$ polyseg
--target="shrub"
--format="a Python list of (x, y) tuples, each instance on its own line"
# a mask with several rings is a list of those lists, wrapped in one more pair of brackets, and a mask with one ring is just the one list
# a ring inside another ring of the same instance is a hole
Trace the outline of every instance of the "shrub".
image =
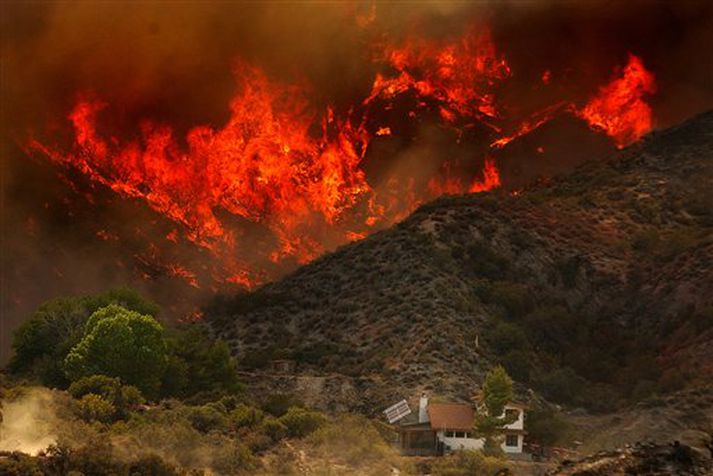
[(713, 327), (713, 306), (708, 306), (703, 309), (697, 313), (694, 317), (694, 326), (697, 332), (701, 333)]
[(103, 375), (91, 375), (93, 376), (84, 377), (71, 384), (67, 391), (73, 398), (78, 399), (89, 393), (93, 393), (104, 397), (113, 399), (115, 394), (119, 391), (121, 384), (120, 379)]
[(527, 287), (523, 285), (506, 281), (499, 281), (492, 284), (487, 301), (501, 306), (506, 311), (506, 317), (518, 318), (529, 312), (532, 306), (532, 300)]
[(287, 427), (281, 421), (276, 418), (271, 416), (267, 416), (267, 417), (263, 419), (261, 423), (261, 427), (262, 431), (270, 437), (274, 441), (279, 441), (287, 435), (288, 431)]
[(109, 423), (113, 421), (117, 412), (116, 407), (110, 402), (99, 395), (90, 393), (83, 396), (77, 403), (77, 411), (80, 417), (87, 422), (96, 421), (103, 423)]
[(553, 306), (547, 306), (539, 307), (523, 318), (523, 322), (527, 331), (530, 341), (536, 343), (539, 349), (556, 354), (561, 353), (576, 339), (577, 333), (582, 331), (583, 322), (569, 312), (564, 306), (557, 305)]
[(87, 395), (98, 395), (104, 400), (112, 405), (115, 411), (112, 417), (111, 421), (127, 418), (131, 409), (143, 403), (144, 399), (137, 387), (121, 385), (119, 378), (113, 378), (102, 375), (92, 375), (94, 376), (84, 377), (75, 382), (69, 387), (68, 391), (73, 398), (80, 399)]
[(341, 416), (337, 421), (328, 423), (319, 428), (307, 438), (313, 450), (322, 456), (341, 459), (352, 465), (358, 465), (376, 461), (387, 461), (395, 456), (395, 451), (386, 443), (372, 423), (365, 417), (353, 415)]
[(295, 396), (287, 394), (275, 394), (269, 396), (262, 406), (262, 409), (266, 412), (276, 417), (280, 417), (286, 413), (290, 407), (297, 406), (303, 406), (299, 400)]
[(636, 233), (633, 237), (631, 243), (631, 249), (642, 252), (652, 252), (658, 246), (659, 240), (659, 235), (657, 231), (650, 229), (649, 229)]
[(572, 403), (576, 401), (580, 395), (582, 389), (587, 388), (586, 382), (580, 377), (569, 367), (554, 369), (541, 378), (540, 385), (542, 391), (545, 396), (553, 400), (561, 402)]
[(530, 373), (532, 370), (532, 366), (531, 362), (532, 358), (531, 354), (523, 350), (512, 350), (500, 358), (500, 362), (507, 371), (516, 381), (523, 382), (528, 382), (530, 379)]
[(528, 438), (534, 442), (544, 446), (551, 446), (559, 442), (562, 438), (567, 428), (567, 423), (558, 416), (552, 409), (547, 408), (531, 409), (527, 414), (527, 424)]
[(44, 476), (45, 474), (42, 470), (39, 459), (18, 451), (7, 454), (3, 454), (2, 458), (0, 458), (0, 474), (7, 476)]
[(177, 476), (180, 474), (176, 468), (172, 465), (163, 460), (159, 455), (145, 455), (129, 465), (128, 474), (132, 476)]
[(255, 468), (257, 463), (255, 458), (251, 451), (245, 446), (236, 442), (232, 442), (222, 447), (213, 455), (212, 464), (212, 468), (219, 474), (230, 474), (228, 475), (240, 474)]
[(529, 342), (527, 336), (522, 328), (516, 324), (501, 321), (497, 323), (493, 330), (489, 334), (488, 339), (494, 352), (499, 355), (504, 355), (512, 351), (520, 350), (520, 351), (529, 349)]
[(209, 403), (205, 405), (197, 407), (193, 407), (190, 412), (189, 417), (192, 426), (199, 431), (206, 433), (212, 431), (222, 431), (228, 428), (228, 419), (224, 409), (221, 405)]
[(297, 361), (312, 364), (317, 364), (323, 361), (326, 357), (339, 354), (339, 347), (330, 342), (320, 342), (304, 347), (297, 352), (295, 356)]
[(478, 451), (468, 450), (454, 452), (450, 455), (438, 459), (431, 468), (433, 476), (463, 476), (486, 475), (494, 475), (503, 470), (509, 470), (509, 465), (503, 459), (486, 456), (482, 453)]
[(250, 352), (242, 358), (240, 363), (242, 367), (249, 369), (262, 369), (267, 367), (273, 359), (274, 353), (274, 349), (270, 349), (266, 350), (256, 350)]
[(234, 428), (253, 427), (257, 425), (262, 421), (264, 414), (262, 410), (244, 404), (240, 404), (232, 411), (231, 411), (229, 416), (231, 425)]
[(469, 257), (465, 262), (465, 266), (477, 276), (492, 279), (501, 279), (506, 276), (509, 270), (510, 263), (507, 259), (499, 255), (494, 251), (488, 245), (481, 241), (477, 241), (467, 248), (467, 253)]
[(325, 421), (324, 416), (317, 412), (311, 411), (298, 407), (290, 407), (286, 413), (278, 420), (285, 425), (287, 429), (287, 434), (291, 437), (304, 437), (318, 429)]
[(576, 279), (579, 273), (579, 271), (583, 263), (583, 258), (579, 256), (571, 256), (556, 263), (556, 266), (562, 279), (563, 284), (568, 288), (572, 288), (576, 283)]

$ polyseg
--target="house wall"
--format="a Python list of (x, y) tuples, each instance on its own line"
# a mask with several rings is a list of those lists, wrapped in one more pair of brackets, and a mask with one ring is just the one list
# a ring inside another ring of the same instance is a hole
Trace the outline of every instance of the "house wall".
[[(505, 429), (520, 430), (524, 430), (524, 410), (522, 407), (515, 405), (509, 404), (505, 406), (505, 410), (517, 410), (519, 413), (518, 419), (514, 422), (508, 425), (503, 426)], [(503, 413), (502, 418), (506, 415)]]
[(464, 438), (446, 437), (444, 431), (438, 431), (437, 434), (437, 438), (445, 445), (449, 446), (453, 450), (465, 449), (478, 450), (482, 449), (484, 444), (484, 439), (480, 438), (479, 439), (473, 438)]
[(522, 453), (523, 451), (524, 435), (520, 434), (517, 435), (518, 439), (518, 443), (517, 447), (512, 446), (506, 446), (504, 440), (502, 445), (501, 446), (504, 452), (513, 454), (516, 453)]
[[(437, 439), (452, 450), (458, 450), (462, 449), (471, 450), (482, 450), (484, 445), (485, 440), (482, 438), (464, 438), (446, 437), (444, 431), (438, 431), (436, 434)], [(524, 436), (522, 434), (518, 434), (518, 443), (517, 447), (513, 446), (506, 446), (504, 439), (501, 447), (504, 452), (513, 454), (516, 453), (522, 453), (523, 451)]]

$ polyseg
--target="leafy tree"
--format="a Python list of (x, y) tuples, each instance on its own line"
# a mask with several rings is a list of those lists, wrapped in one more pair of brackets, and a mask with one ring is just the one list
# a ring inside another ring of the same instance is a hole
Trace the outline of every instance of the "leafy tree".
[(169, 354), (166, 371), (163, 377), (161, 392), (163, 396), (176, 396), (182, 398), (199, 397), (204, 396), (203, 401), (214, 399), (219, 396), (234, 394), (240, 391), (241, 386), (237, 377), (237, 363), (231, 355), (227, 344), (221, 340), (213, 339), (209, 334), (205, 326), (201, 324), (190, 324), (172, 331), (167, 340)]
[(14, 334), (12, 343), (13, 355), (8, 367), (11, 373), (37, 378), (45, 386), (65, 388), (70, 383), (64, 371), (63, 363), (67, 354), (83, 338), (86, 322), (90, 315), (100, 308), (113, 304), (118, 304), (137, 312), (154, 316), (158, 315), (158, 307), (153, 303), (146, 300), (133, 290), (127, 289), (118, 289), (95, 295), (54, 299), (41, 305), (28, 320), (21, 325)]
[(528, 438), (544, 446), (551, 446), (558, 442), (562, 437), (567, 428), (566, 422), (559, 417), (552, 409), (546, 408), (536, 409), (529, 412), (527, 422)]
[(65, 370), (70, 380), (77, 380), (82, 377), (97, 374), (118, 377), (124, 382), (137, 386), (146, 396), (157, 396), (167, 361), (166, 344), (163, 337), (163, 328), (153, 317), (135, 312), (115, 304), (111, 304), (94, 312), (88, 319), (84, 335), (80, 342), (73, 347), (65, 359)]
[(482, 390), (481, 400), (482, 404), (475, 416), (475, 432), (485, 438), (484, 453), (492, 455), (499, 454), (501, 450), (497, 440), (497, 436), (505, 425), (512, 423), (515, 420), (504, 415), (505, 405), (513, 399), (513, 381), (502, 366), (496, 366), (487, 374)]

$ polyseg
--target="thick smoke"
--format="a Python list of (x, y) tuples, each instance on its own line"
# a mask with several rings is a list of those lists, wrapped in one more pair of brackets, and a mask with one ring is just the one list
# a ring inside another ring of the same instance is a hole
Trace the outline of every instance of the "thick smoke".
[(0, 423), (0, 451), (20, 451), (28, 454), (35, 455), (49, 446), (56, 443), (57, 438), (55, 429), (58, 425), (58, 419), (56, 412), (55, 396), (52, 391), (44, 388), (30, 388), (21, 396), (12, 400), (2, 402), (2, 419)]
[[(196, 300), (217, 290), (206, 287), (197, 290), (154, 264), (156, 253), (166, 262), (177, 256), (208, 277), (210, 256), (184, 243), (156, 250), (147, 244), (169, 235), (174, 225), (137, 202), (120, 198), (72, 172), (62, 171), (39, 158), (29, 158), (21, 146), (31, 134), (68, 141), (66, 116), (80, 92), (91, 91), (111, 104), (110, 129), (136, 135), (145, 118), (172, 124), (178, 137), (197, 124), (222, 125), (229, 115), (228, 102), (236, 88), (231, 66), (236, 57), (262, 67), (271, 78), (306, 86), (316, 109), (330, 104), (342, 112), (369, 93), (377, 68), (372, 60), (385, 41), (397, 43), (410, 35), (439, 39), (457, 35), (473, 25), (489, 25), (497, 49), (505, 55), (513, 70), (513, 82), (499, 93), (506, 103), (526, 113), (562, 94), (578, 101), (593, 93), (633, 51), (656, 76), (659, 92), (651, 99), (657, 128), (671, 125), (713, 106), (713, 69), (707, 48), (713, 43), (713, 8), (706, 2), (537, 2), (329, 3), (181, 2), (167, 7), (164, 2), (3, 3), (0, 17), (2, 36), (2, 269), (0, 354), (7, 359), (10, 332), (41, 301), (59, 294), (92, 292), (113, 285), (130, 284), (169, 305), (169, 318), (187, 314)], [(438, 169), (444, 158), (456, 158), (471, 176), (478, 170), (484, 147), (475, 140), (455, 146), (453, 137), (427, 118), (405, 138), (374, 141), (363, 166), (375, 188), (404, 171), (426, 178)], [(577, 124), (554, 125), (540, 132), (537, 140), (548, 144), (563, 135), (573, 140), (552, 144), (557, 153), (546, 160), (531, 156), (531, 148), (520, 145), (503, 154), (501, 163), (506, 186), (519, 186), (537, 177), (562, 172), (583, 159), (611, 151), (599, 138), (588, 138), (587, 152), (576, 146), (584, 133)], [(567, 91), (537, 89), (545, 70)], [(270, 269), (274, 278), (286, 269)]]

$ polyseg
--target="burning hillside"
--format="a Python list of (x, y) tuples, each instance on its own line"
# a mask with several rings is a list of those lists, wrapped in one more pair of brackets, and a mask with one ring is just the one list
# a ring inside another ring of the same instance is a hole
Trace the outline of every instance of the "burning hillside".
[(178, 7), (170, 18), (156, 4), (131, 7), (75, 5), (15, 6), (3, 49), (8, 65), (5, 123), (11, 139), (7, 215), (16, 226), (6, 240), (10, 258), (5, 266), (13, 284), (3, 308), (14, 314), (57, 292), (86, 291), (85, 278), (94, 286), (127, 283), (144, 288), (159, 300), (173, 303), (177, 281), (182, 292), (203, 293), (251, 287), (274, 279), (340, 245), (361, 238), (401, 220), (420, 205), (444, 194), (476, 193), (496, 189), (512, 194), (533, 180), (566, 171), (584, 160), (596, 159), (635, 142), (655, 126), (666, 126), (705, 108), (711, 97), (704, 65), (688, 52), (705, 43), (710, 13), (704, 6), (675, 9), (634, 3), (618, 12), (592, 5), (433, 4), (213, 5)]
[[(339, 111), (330, 105), (319, 111), (310, 97), (311, 87), (283, 83), (270, 77), (259, 67), (238, 62), (234, 69), (238, 89), (229, 102), (230, 117), (223, 126), (196, 126), (180, 138), (171, 125), (146, 119), (139, 122), (135, 130), (117, 131), (103, 126), (102, 116), (111, 114), (111, 104), (84, 91), (67, 117), (73, 129), (73, 144), (65, 148), (34, 137), (28, 143), (27, 152), (36, 152), (65, 167), (75, 169), (122, 196), (137, 198), (175, 223), (177, 232), (165, 238), (170, 242), (178, 236), (210, 251), (218, 259), (213, 278), (250, 286), (267, 278), (266, 270), (244, 258), (249, 252), (277, 264), (289, 257), (304, 264), (334, 245), (362, 237), (404, 217), (420, 204), (439, 195), (486, 191), (502, 185), (497, 163), (497, 151), (516, 138), (530, 133), (565, 111), (585, 120), (595, 132), (606, 133), (619, 148), (629, 144), (650, 130), (653, 120), (647, 97), (655, 91), (653, 76), (634, 53), (612, 73), (612, 78), (582, 103), (567, 98), (520, 118), (514, 105), (502, 104), (496, 90), (507, 87), (513, 73), (505, 57), (498, 53), (487, 27), (473, 28), (461, 36), (444, 41), (407, 37), (402, 45), (385, 45), (383, 54), (375, 58), (378, 68), (370, 93)], [(385, 186), (375, 186), (362, 167), (373, 139), (397, 140), (404, 124), (432, 119), (437, 111), (436, 127), (452, 131), (455, 143), (464, 140), (489, 144), (472, 162), (482, 164), (482, 170), (450, 171), (458, 165), (447, 157), (421, 184), (409, 173), (390, 176)], [(229, 224), (232, 216), (269, 228), (271, 241), (245, 247), (243, 227)], [(181, 275), (198, 287), (193, 271)], [(464, 138), (472, 128), (480, 131), (480, 137)], [(556, 80), (542, 76), (545, 88)]]

